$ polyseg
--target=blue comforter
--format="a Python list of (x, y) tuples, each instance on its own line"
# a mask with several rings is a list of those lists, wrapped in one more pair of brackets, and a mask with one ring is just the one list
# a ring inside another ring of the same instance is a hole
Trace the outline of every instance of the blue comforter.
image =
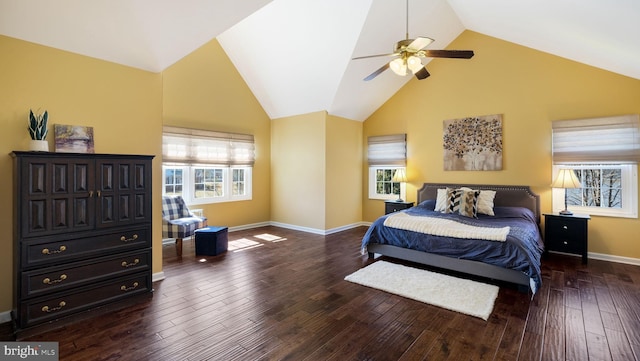
[(521, 271), (533, 279), (535, 285), (534, 294), (541, 284), (541, 272), (540, 267), (543, 244), (536, 218), (532, 211), (526, 208), (518, 207), (494, 207), (495, 216), (479, 214), (477, 219), (466, 217), (456, 214), (445, 214), (433, 210), (434, 202), (426, 201), (417, 206), (403, 211), (413, 216), (442, 217), (473, 226), (492, 227), (502, 227), (509, 226), (510, 230), (505, 242), (458, 238), (431, 235), (384, 226), (385, 219), (391, 215), (386, 215), (379, 218), (372, 224), (364, 236), (362, 242), (362, 251), (366, 252), (368, 243), (386, 244), (457, 258), (478, 261), (510, 269)]

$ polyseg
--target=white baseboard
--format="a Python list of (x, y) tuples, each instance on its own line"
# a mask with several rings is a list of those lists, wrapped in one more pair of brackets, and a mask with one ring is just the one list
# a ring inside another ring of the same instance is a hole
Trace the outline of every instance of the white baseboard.
[(289, 224), (277, 222), (270, 222), (270, 225), (283, 228), (295, 230), (321, 235), (327, 235), (354, 228), (361, 226), (365, 226), (364, 222), (359, 222), (331, 229), (325, 230), (300, 226)]
[(627, 264), (640, 266), (640, 259), (636, 258), (627, 257), (605, 254), (589, 252), (588, 254), (588, 258), (593, 259), (607, 261), (611, 262)]
[(369, 226), (364, 222), (356, 222), (358, 223), (354, 223), (347, 225), (335, 228), (330, 229), (325, 231), (325, 235), (327, 235), (347, 230), (363, 226)]
[(321, 229), (312, 228), (300, 226), (278, 222), (274, 222), (272, 221), (268, 223), (272, 226), (295, 230), (309, 233), (323, 235), (325, 231)]
[(243, 225), (239, 226), (229, 227), (228, 231), (231, 232), (256, 228), (261, 227), (272, 225), (271, 222), (260, 222), (262, 223), (258, 223)]
[[(268, 226), (273, 226), (295, 230), (311, 233), (315, 234), (326, 235), (354, 228), (361, 226), (370, 226), (371, 222), (359, 222), (335, 228), (327, 230), (318, 229), (277, 222), (267, 221), (268, 222), (263, 222), (230, 227), (228, 229), (229, 232), (233, 232)], [(171, 244), (175, 242), (175, 239), (163, 239), (162, 244)]]
[(163, 271), (155, 273), (152, 274), (152, 282), (160, 281), (165, 279), (165, 275)]

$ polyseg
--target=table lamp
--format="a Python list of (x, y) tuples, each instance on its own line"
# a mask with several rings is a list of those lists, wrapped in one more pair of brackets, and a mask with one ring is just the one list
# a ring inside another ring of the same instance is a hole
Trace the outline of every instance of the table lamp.
[[(408, 181), (407, 180), (406, 173), (404, 168), (399, 168), (398, 170), (397, 168), (392, 178), (392, 182), (400, 183), (404, 183)], [(400, 190), (399, 188), (398, 198), (395, 202), (403, 202), (403, 201), (400, 196)]]
[(565, 205), (565, 209), (559, 212), (562, 215), (572, 215), (573, 213), (567, 209), (567, 193), (566, 189), (571, 188), (583, 188), (580, 182), (576, 176), (573, 169), (560, 169), (557, 176), (555, 180), (550, 187), (555, 188), (565, 188), (565, 197), (564, 201)]

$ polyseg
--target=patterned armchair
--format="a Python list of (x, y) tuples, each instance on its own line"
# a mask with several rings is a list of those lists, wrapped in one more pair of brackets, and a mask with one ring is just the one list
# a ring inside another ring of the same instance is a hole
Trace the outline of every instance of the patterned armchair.
[(163, 205), (162, 209), (163, 223), (163, 229), (162, 233), (164, 239), (173, 238), (176, 240), (176, 252), (178, 256), (182, 256), (182, 242), (183, 238), (192, 236), (196, 230), (207, 226), (207, 217), (198, 217), (192, 214), (189, 210), (181, 196), (163, 196)]

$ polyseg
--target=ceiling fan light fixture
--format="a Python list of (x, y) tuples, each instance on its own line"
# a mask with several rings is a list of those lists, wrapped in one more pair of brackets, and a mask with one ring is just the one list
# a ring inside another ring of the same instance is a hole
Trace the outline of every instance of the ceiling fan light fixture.
[(405, 76), (409, 74), (407, 66), (407, 62), (402, 58), (396, 58), (389, 63), (389, 65), (393, 72), (401, 76)]
[(408, 57), (407, 61), (407, 65), (410, 70), (414, 74), (422, 68), (423, 66), (420, 58), (416, 56), (413, 55)]

